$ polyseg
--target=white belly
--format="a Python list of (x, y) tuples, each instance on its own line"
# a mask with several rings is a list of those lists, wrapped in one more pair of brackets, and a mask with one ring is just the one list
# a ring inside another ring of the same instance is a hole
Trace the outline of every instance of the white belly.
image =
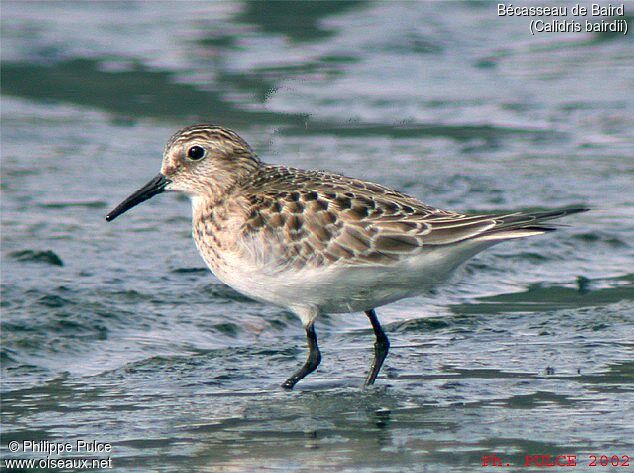
[(470, 245), (463, 248), (452, 247), (450, 251), (442, 248), (421, 253), (390, 266), (347, 266), (339, 264), (323, 268), (308, 268), (297, 270), (290, 269), (274, 271), (270, 271), (265, 267), (259, 267), (238, 257), (227, 255), (221, 266), (208, 264), (212, 271), (221, 281), (249, 297), (286, 308), (305, 307), (315, 307), (321, 312), (337, 313), (363, 311), (384, 305), (403, 298), (419, 295), (446, 281), (457, 267), (476, 253), (483, 249), (482, 245)]

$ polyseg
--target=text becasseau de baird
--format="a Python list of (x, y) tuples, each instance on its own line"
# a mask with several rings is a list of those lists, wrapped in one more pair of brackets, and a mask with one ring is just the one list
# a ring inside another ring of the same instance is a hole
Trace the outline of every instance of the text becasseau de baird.
[(577, 4), (570, 6), (526, 6), (501, 3), (497, 3), (497, 15), (501, 17), (530, 17), (529, 28), (532, 35), (539, 33), (566, 32), (607, 32), (627, 34), (629, 27), (625, 14), (624, 4), (591, 4), (587, 5)]

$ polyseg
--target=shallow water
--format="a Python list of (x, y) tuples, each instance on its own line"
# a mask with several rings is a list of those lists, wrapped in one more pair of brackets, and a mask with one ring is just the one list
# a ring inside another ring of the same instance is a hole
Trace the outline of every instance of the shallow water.
[[(494, 453), (522, 472), (525, 454), (577, 454), (580, 471), (598, 471), (588, 465), (588, 454), (633, 455), (634, 218), (634, 60), (631, 35), (563, 34), (529, 36), (524, 19), (497, 19), (493, 3), (371, 3), (367, 2), (306, 3), (302, 15), (286, 3), (60, 3), (2, 2), (2, 435), (1, 458), (43, 458), (42, 454), (8, 452), (9, 441), (111, 442), (114, 471), (480, 471), (483, 455)], [(196, 121), (211, 121), (238, 129), (266, 161), (341, 172), (396, 187), (440, 207), (469, 211), (498, 211), (584, 204), (595, 210), (568, 218), (560, 232), (497, 246), (470, 262), (455, 282), (424, 298), (407, 299), (378, 310), (393, 348), (375, 388), (360, 389), (370, 361), (373, 335), (363, 314), (325, 316), (316, 323), (324, 360), (319, 370), (287, 394), (277, 386), (305, 360), (305, 342), (300, 322), (287, 311), (253, 302), (222, 285), (204, 268), (191, 239), (188, 200), (164, 194), (107, 225), (104, 213), (158, 172), (163, 144), (175, 129)]]

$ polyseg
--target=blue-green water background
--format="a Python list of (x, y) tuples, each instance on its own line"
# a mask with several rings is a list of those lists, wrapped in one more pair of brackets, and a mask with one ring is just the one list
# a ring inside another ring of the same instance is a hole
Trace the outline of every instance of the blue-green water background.
[[(634, 52), (631, 35), (564, 33), (530, 36), (527, 18), (498, 18), (495, 2), (440, 2), (200, 3), (196, 2), (2, 2), (2, 302), (2, 458), (38, 458), (42, 455), (7, 452), (9, 440), (95, 440), (112, 443), (115, 471), (298, 471), (479, 472), (482, 455), (494, 451), (521, 472), (524, 454), (577, 454), (584, 472), (588, 454), (633, 454), (634, 226)], [(325, 316), (316, 323), (324, 358), (319, 370), (290, 394), (277, 386), (305, 360), (305, 341), (300, 322), (289, 312), (248, 300), (221, 284), (204, 267), (191, 240), (188, 200), (164, 194), (107, 225), (104, 213), (158, 172), (163, 145), (174, 130), (197, 121), (210, 121), (239, 130), (265, 161), (341, 172), (396, 187), (436, 206), (465, 211), (495, 211), (586, 204), (595, 211), (569, 218), (558, 233), (499, 245), (470, 262), (456, 282), (427, 297), (404, 300), (379, 310), (393, 348), (375, 389), (360, 389), (371, 355), (373, 336), (364, 315)], [(630, 19), (634, 2), (624, 4)]]

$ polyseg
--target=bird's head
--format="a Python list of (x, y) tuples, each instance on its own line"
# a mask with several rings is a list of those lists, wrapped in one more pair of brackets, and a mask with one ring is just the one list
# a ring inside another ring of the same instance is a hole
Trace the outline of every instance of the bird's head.
[(182, 192), (193, 198), (200, 197), (215, 200), (219, 198), (233, 187), (248, 178), (262, 164), (248, 144), (238, 135), (229, 129), (206, 124), (186, 127), (173, 135), (166, 145), (160, 173), (144, 186), (132, 194), (106, 216), (106, 220), (110, 221), (135, 206), (157, 194), (166, 191), (175, 191)]

